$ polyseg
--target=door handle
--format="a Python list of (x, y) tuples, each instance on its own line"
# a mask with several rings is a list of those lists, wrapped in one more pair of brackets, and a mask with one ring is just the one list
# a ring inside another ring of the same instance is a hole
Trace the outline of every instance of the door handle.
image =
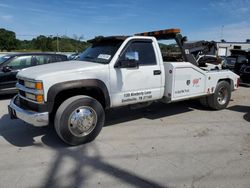
[(161, 74), (161, 70), (155, 70), (153, 71), (154, 75), (160, 75)]

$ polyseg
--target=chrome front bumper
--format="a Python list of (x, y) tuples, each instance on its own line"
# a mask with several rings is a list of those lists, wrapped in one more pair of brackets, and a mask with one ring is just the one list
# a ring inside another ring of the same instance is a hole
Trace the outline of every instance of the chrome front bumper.
[(15, 96), (11, 101), (9, 107), (8, 105), (9, 114), (12, 120), (13, 119), (19, 119), (23, 120), (23, 121), (33, 125), (37, 127), (47, 126), (49, 123), (49, 113), (47, 112), (42, 112), (42, 113), (26, 110), (25, 110), (21, 108), (15, 103), (17, 98), (17, 96)]

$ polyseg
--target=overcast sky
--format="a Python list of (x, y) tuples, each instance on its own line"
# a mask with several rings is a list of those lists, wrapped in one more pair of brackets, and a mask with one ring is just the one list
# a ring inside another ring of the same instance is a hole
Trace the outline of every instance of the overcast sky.
[(5, 28), (16, 32), (18, 39), (29, 39), (41, 34), (46, 35), (67, 35), (71, 37), (75, 34), (79, 36), (83, 35), (85, 40), (100, 35), (130, 35), (135, 33), (168, 28), (181, 28), (183, 34), (188, 36), (188, 40), (197, 40), (201, 39), (212, 40), (220, 40), (222, 36), (226, 41), (244, 41), (250, 38), (250, 0), (194, 0), (177, 0), (173, 1), (161, 0), (103, 0), (31, 0), (0, 0), (0, 28)]

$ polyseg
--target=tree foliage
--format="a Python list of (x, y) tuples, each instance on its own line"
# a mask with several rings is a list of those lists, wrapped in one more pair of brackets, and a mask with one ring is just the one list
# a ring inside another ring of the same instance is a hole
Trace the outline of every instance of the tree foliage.
[(180, 48), (176, 45), (178, 44), (167, 44), (159, 43), (159, 46), (162, 52), (167, 52), (165, 53), (170, 52), (180, 52)]
[(51, 51), (70, 52), (80, 52), (86, 49), (90, 44), (89, 44), (86, 42), (70, 38), (66, 36), (58, 37), (56, 37), (46, 36), (41, 35), (33, 39), (31, 40), (33, 41), (20, 41), (21, 46), (19, 46), (19, 50), (30, 50), (35, 49), (33, 50), (47, 51)]
[(0, 50), (3, 51), (3, 50), (10, 51), (16, 48), (18, 43), (18, 41), (17, 41), (15, 33), (11, 31), (1, 28), (0, 29)]
[(9, 51), (13, 50), (26, 51), (48, 51), (73, 52), (81, 52), (85, 50), (90, 44), (86, 42), (82, 41), (83, 37), (83, 35), (78, 37), (77, 35), (73, 35), (73, 39), (67, 36), (58, 37), (60, 36), (47, 36), (41, 35), (31, 40), (20, 40), (16, 39), (16, 36), (14, 32), (3, 29), (0, 29), (0, 50), (2, 51), (4, 50)]

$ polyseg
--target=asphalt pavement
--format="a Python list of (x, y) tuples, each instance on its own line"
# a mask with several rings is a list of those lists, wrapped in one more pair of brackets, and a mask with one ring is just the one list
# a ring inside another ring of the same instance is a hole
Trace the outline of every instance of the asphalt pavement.
[(132, 110), (124, 108), (107, 111), (106, 124), (95, 141), (87, 144), (75, 147), (70, 147), (64, 144), (58, 137), (52, 127), (36, 128), (19, 120), (10, 120), (6, 110), (11, 96), (0, 96), (0, 187), (88, 187), (191, 187), (201, 187), (250, 188), (250, 88), (241, 87), (238, 91), (234, 92), (228, 108), (221, 111), (212, 111), (203, 107), (196, 101), (186, 101), (170, 104), (156, 103), (149, 107), (142, 109)]

